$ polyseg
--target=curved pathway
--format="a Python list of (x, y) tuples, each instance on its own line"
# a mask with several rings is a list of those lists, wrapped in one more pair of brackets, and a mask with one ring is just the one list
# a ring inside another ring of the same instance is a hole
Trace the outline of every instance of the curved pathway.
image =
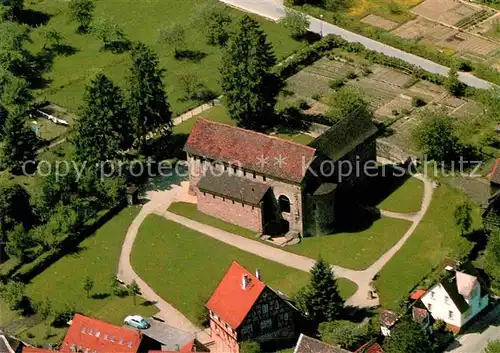
[[(166, 211), (172, 202), (180, 201), (195, 202), (194, 198), (187, 193), (188, 185), (186, 181), (174, 180), (166, 187), (168, 191), (151, 191), (147, 193), (148, 202), (143, 206), (140, 212), (129, 227), (123, 244), (118, 267), (118, 278), (124, 282), (129, 283), (135, 280), (141, 289), (141, 293), (144, 298), (155, 303), (160, 311), (158, 315), (169, 325), (191, 333), (204, 343), (210, 341), (209, 335), (193, 324), (181, 313), (159, 296), (134, 270), (130, 261), (131, 252), (140, 226), (147, 216), (151, 214), (157, 214), (240, 249), (281, 264), (304, 271), (310, 271), (316, 260), (282, 250), (255, 240), (248, 239), (192, 220)], [(385, 215), (391, 217), (405, 219), (412, 221), (412, 225), (401, 239), (368, 268), (361, 271), (353, 270), (338, 266), (331, 267), (337, 277), (346, 278), (357, 284), (358, 288), (355, 294), (349, 298), (346, 304), (361, 307), (372, 307), (379, 304), (378, 298), (368, 299), (368, 291), (373, 290), (371, 283), (374, 277), (405, 243), (413, 233), (427, 211), (432, 198), (432, 183), (422, 175), (414, 176), (424, 182), (424, 193), (421, 210), (413, 214), (403, 214), (381, 211)]]

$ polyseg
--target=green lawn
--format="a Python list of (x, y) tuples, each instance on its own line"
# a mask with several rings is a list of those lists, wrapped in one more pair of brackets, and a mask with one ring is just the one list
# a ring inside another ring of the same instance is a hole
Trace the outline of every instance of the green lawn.
[[(460, 235), (457, 227), (454, 222), (453, 214), (456, 206), (464, 200), (465, 196), (458, 191), (444, 184), (434, 190), (433, 199), (431, 205), (419, 226), (411, 237), (403, 247), (386, 265), (379, 274), (376, 284), (381, 300), (381, 306), (390, 309), (397, 309), (399, 301), (405, 298), (412, 289), (427, 275), (447, 257), (462, 256), (470, 251), (472, 244)], [(480, 228), (480, 211), (478, 207), (474, 207), (473, 212), (476, 227)]]
[[(136, 313), (147, 316), (152, 315), (158, 310), (153, 306), (142, 306), (143, 300), (139, 297), (134, 307), (132, 297), (119, 298), (110, 296), (110, 279), (116, 274), (121, 246), (128, 228), (139, 211), (139, 208), (127, 208), (114, 217), (103, 226), (93, 235), (83, 241), (80, 245), (81, 250), (77, 253), (65, 256), (33, 279), (27, 287), (27, 293), (34, 301), (39, 301), (46, 297), (50, 299), (55, 310), (62, 309), (67, 305), (74, 307), (77, 311), (115, 324), (121, 324), (125, 316)], [(43, 342), (44, 338), (39, 336), (46, 333), (47, 325), (43, 323), (21, 333), (21, 338), (27, 338), (28, 332), (35, 334), (34, 341)], [(91, 294), (101, 295), (102, 299), (88, 298), (82, 287), (85, 277), (90, 277), (94, 282), (94, 287)], [(64, 330), (53, 329), (53, 334), (58, 336), (50, 338), (50, 342), (56, 341), (64, 335)]]
[(418, 212), (421, 208), (421, 204), (424, 191), (424, 185), (422, 181), (412, 177), (407, 180), (386, 198), (378, 204), (378, 208), (389, 211), (404, 213)]
[(404, 220), (383, 217), (375, 222), (369, 228), (358, 233), (341, 233), (324, 236), (314, 237), (306, 237), (302, 239), (301, 243), (291, 246), (285, 247), (284, 250), (312, 258), (316, 258), (320, 255), (331, 264), (357, 270), (362, 270), (367, 268), (396, 243), (406, 232), (409, 228), (411, 223)]
[(229, 223), (214, 217), (208, 215), (201, 212), (197, 210), (197, 205), (195, 204), (184, 202), (177, 202), (172, 204), (167, 210), (171, 212), (188, 218), (223, 230), (231, 233), (251, 238), (256, 239), (256, 233), (248, 229)]
[[(96, 2), (95, 17), (107, 17), (113, 19), (124, 31), (131, 41), (142, 41), (150, 45), (159, 55), (161, 66), (166, 69), (164, 81), (169, 100), (175, 114), (179, 113), (200, 104), (193, 101), (182, 101), (183, 92), (179, 85), (179, 78), (186, 74), (196, 75), (207, 88), (218, 93), (220, 89), (218, 81), (222, 49), (205, 44), (203, 29), (197, 29), (190, 19), (196, 8), (202, 6), (202, 1), (192, 0), (155, 0), (141, 1), (125, 0), (119, 1), (101, 0)], [(75, 24), (69, 21), (68, 1), (52, 0), (28, 0), (25, 5), (28, 9), (41, 12), (49, 16), (48, 26), (57, 30), (65, 37), (64, 43), (73, 47), (76, 53), (65, 56), (57, 56), (52, 69), (46, 76), (50, 83), (40, 92), (42, 97), (74, 112), (81, 103), (84, 86), (92, 76), (98, 72), (103, 72), (107, 74), (120, 85), (125, 84), (129, 66), (129, 53), (115, 54), (102, 50), (102, 42), (91, 35), (80, 35), (75, 33)], [(158, 29), (174, 24), (186, 25), (186, 49), (205, 56), (198, 62), (183, 60), (176, 60), (173, 56), (173, 50), (169, 45), (157, 43)], [(273, 22), (254, 16), (261, 25), (273, 46), (278, 59), (284, 58), (303, 46), (306, 42), (298, 42), (291, 38), (287, 30)], [(42, 46), (42, 38), (39, 28), (34, 28), (32, 49), (37, 52)], [(234, 9), (226, 8), (233, 19), (232, 31), (243, 13)]]
[[(308, 273), (293, 269), (240, 250), (159, 216), (151, 215), (144, 222), (141, 227), (131, 256), (134, 269), (160, 296), (173, 305), (191, 320), (196, 321), (197, 313), (204, 302), (208, 299), (230, 265), (231, 261), (235, 260), (239, 262), (250, 271), (260, 267), (264, 281), (272, 287), (290, 295), (294, 294), (297, 290), (308, 282), (309, 277)], [(341, 278), (339, 285), (342, 295), (348, 297), (353, 294), (356, 289), (356, 284)]]

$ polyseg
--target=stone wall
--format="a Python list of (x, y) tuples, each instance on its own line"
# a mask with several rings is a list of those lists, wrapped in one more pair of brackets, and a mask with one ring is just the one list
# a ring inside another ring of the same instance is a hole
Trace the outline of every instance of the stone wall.
[(377, 156), (385, 158), (397, 163), (404, 163), (410, 156), (414, 160), (418, 158), (416, 156), (408, 152), (397, 146), (381, 140), (377, 140)]
[(260, 207), (255, 207), (225, 198), (198, 191), (197, 195), (198, 207), (199, 211), (209, 215), (223, 220), (229, 223), (235, 224), (245, 228), (249, 229), (258, 233), (262, 233), (262, 213)]

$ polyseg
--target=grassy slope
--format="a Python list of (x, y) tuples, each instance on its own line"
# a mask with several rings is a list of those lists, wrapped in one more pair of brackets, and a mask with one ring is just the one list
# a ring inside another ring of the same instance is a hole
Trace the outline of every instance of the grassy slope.
[[(307, 283), (309, 274), (267, 260), (235, 248), (161, 217), (152, 215), (148, 217), (142, 225), (132, 253), (132, 261), (134, 268), (141, 277), (152, 286), (159, 295), (172, 304), (190, 319), (195, 321), (197, 310), (202, 303), (208, 299), (228, 268), (232, 260), (236, 260), (249, 270), (261, 268), (263, 279), (272, 287), (290, 295), (296, 292), (299, 288)], [(346, 280), (339, 280), (340, 291), (346, 297), (353, 294), (355, 290), (355, 284)]]
[[(152, 46), (159, 55), (162, 68), (167, 69), (164, 81), (171, 105), (176, 114), (198, 104), (192, 101), (184, 102), (179, 100), (183, 93), (178, 84), (180, 75), (193, 74), (211, 89), (219, 93), (218, 73), (221, 57), (221, 49), (206, 44), (201, 34), (189, 21), (196, 8), (203, 3), (195, 0), (156, 0), (140, 1), (126, 0), (120, 1), (102, 0), (96, 2), (95, 17), (105, 16), (111, 18), (122, 27), (131, 41), (142, 41)], [(74, 111), (80, 104), (84, 85), (93, 74), (102, 71), (110, 75), (119, 85), (124, 85), (129, 65), (129, 54), (114, 54), (101, 51), (102, 42), (90, 35), (79, 35), (75, 33), (75, 25), (69, 22), (68, 5), (67, 1), (47, 0), (31, 1), (26, 4), (29, 9), (40, 11), (51, 16), (48, 25), (58, 30), (65, 37), (65, 43), (77, 49), (75, 54), (56, 58), (53, 69), (46, 77), (52, 82), (42, 92), (49, 100)], [(157, 43), (157, 36), (159, 28), (165, 27), (173, 23), (186, 25), (186, 49), (205, 53), (206, 57), (198, 63), (173, 59), (173, 50), (166, 45)], [(284, 28), (275, 23), (255, 17), (267, 34), (279, 59), (284, 58), (305, 44), (292, 39)], [(33, 47), (36, 51), (41, 47), (42, 42), (39, 29), (34, 29), (33, 37), (34, 41)], [(242, 16), (242, 12), (227, 8), (235, 21)]]
[[(134, 313), (146, 315), (153, 315), (157, 308), (139, 305), (143, 301), (138, 298), (138, 305), (134, 307), (132, 298), (118, 298), (111, 296), (101, 299), (87, 298), (86, 294), (82, 287), (84, 279), (88, 276), (94, 281), (94, 287), (91, 294), (110, 293), (110, 280), (116, 273), (121, 248), (127, 229), (138, 212), (139, 208), (127, 208), (110, 220), (94, 234), (81, 243), (81, 251), (76, 254), (67, 255), (34, 278), (27, 288), (27, 294), (37, 302), (48, 296), (55, 310), (62, 309), (67, 305), (73, 306), (77, 311), (120, 325), (126, 315)], [(29, 330), (33, 333), (44, 333), (46, 325), (43, 324)], [(55, 331), (62, 335), (64, 331)], [(53, 337), (50, 341), (56, 341)]]
[(301, 243), (297, 245), (286, 247), (285, 250), (289, 251), (312, 258), (316, 258), (321, 255), (326, 260), (332, 264), (352, 269), (361, 270), (365, 269), (375, 262), (381, 255), (390, 248), (403, 236), (410, 226), (410, 222), (402, 220), (383, 217), (373, 223), (370, 228), (358, 233), (341, 233), (318, 237), (311, 237), (303, 238)]
[[(399, 252), (389, 261), (379, 274), (376, 284), (381, 300), (381, 306), (386, 308), (397, 309), (399, 301), (405, 297), (412, 289), (418, 283), (436, 266), (440, 264), (447, 256), (451, 257), (460, 254), (466, 254), (472, 246), (467, 240), (460, 236), (459, 231), (454, 222), (453, 213), (456, 206), (466, 197), (459, 192), (445, 185), (443, 185), (434, 191), (432, 203), (424, 218), (412, 236)], [(473, 213), (475, 224), (479, 225), (480, 219), (479, 208), (475, 207)]]
[(420, 210), (424, 189), (423, 182), (415, 178), (409, 178), (397, 189), (388, 197), (381, 202), (378, 206), (381, 209), (396, 212), (405, 213), (416, 212)]

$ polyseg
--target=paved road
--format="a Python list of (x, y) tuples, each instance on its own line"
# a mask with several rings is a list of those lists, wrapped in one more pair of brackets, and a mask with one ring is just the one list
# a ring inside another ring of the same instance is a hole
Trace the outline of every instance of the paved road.
[(498, 303), (483, 316), (476, 321), (467, 332), (459, 337), (457, 341), (452, 343), (445, 352), (454, 353), (482, 353), (489, 341), (500, 340), (500, 303)]
[[(359, 42), (369, 49), (379, 52), (392, 57), (396, 57), (430, 72), (447, 76), (449, 68), (431, 61), (384, 44), (344, 29), (313, 17), (309, 16), (310, 21), (310, 31), (323, 35), (330, 34), (338, 35), (350, 42)], [(277, 20), (284, 16), (285, 12), (285, 8), (281, 2), (274, 0), (219, 0), (230, 6), (265, 17), (272, 20)], [(484, 80), (478, 78), (468, 73), (460, 73), (460, 78), (462, 82), (470, 86), (478, 88), (491, 88), (492, 84)]]

